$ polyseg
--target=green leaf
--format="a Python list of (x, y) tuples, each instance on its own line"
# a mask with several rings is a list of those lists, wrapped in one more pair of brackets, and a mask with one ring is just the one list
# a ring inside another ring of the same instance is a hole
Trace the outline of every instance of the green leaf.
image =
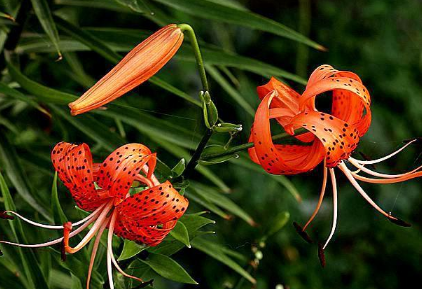
[(250, 170), (252, 170), (265, 175), (271, 178), (286, 188), (291, 195), (297, 200), (295, 201), (301, 202), (302, 200), (300, 194), (296, 188), (292, 183), (286, 176), (280, 175), (276, 176), (274, 175), (270, 175), (258, 165), (253, 162), (248, 158), (246, 154), (241, 154), (241, 157), (236, 159), (232, 159), (231, 162), (237, 165), (239, 165)]
[(184, 158), (182, 158), (173, 168), (171, 171), (172, 171), (173, 175), (173, 177), (177, 177), (181, 175), (185, 169), (186, 165), (186, 162)]
[(126, 260), (131, 258), (135, 256), (144, 250), (147, 247), (138, 244), (135, 242), (125, 239), (123, 249), (119, 257), (118, 256), (118, 261)]
[(108, 127), (99, 121), (93, 116), (88, 114), (84, 114), (76, 117), (71, 116), (68, 112), (53, 105), (49, 105), (56, 114), (65, 119), (76, 128), (98, 143), (106, 148), (110, 151), (112, 151), (116, 148), (124, 144), (125, 140), (116, 133), (111, 131)]
[[(25, 275), (24, 283), (26, 283), (27, 287), (32, 289), (39, 288), (49, 288), (46, 282), (46, 280), (40, 269), (40, 267), (33, 251), (26, 249), (17, 248), (21, 261)], [(16, 211), (16, 207), (13, 200), (2, 174), (0, 172), (0, 191), (4, 200), (5, 209), (11, 211)], [(25, 243), (27, 242), (23, 228), (20, 220), (16, 218), (15, 220), (9, 222), (14, 236), (17, 242), (21, 241)]]
[(271, 225), (267, 231), (263, 238), (264, 240), (279, 232), (287, 223), (290, 217), (290, 216), (289, 212), (280, 212), (276, 217), (271, 223)]
[(197, 192), (197, 190), (192, 187), (190, 187), (186, 192), (189, 199), (190, 199), (199, 204), (208, 210), (223, 218), (229, 221), (232, 217), (222, 210), (217, 206), (201, 194)]
[(47, 115), (49, 115), (49, 113), (37, 103), (32, 99), (15, 89), (10, 87), (4, 83), (0, 82), (0, 93), (10, 96), (21, 101), (23, 101)]
[(135, 13), (133, 10), (126, 7), (118, 3), (114, 0), (88, 0), (90, 1), (82, 0), (54, 0), (55, 4), (60, 5), (64, 5), (82, 7), (94, 8), (101, 9), (105, 9), (120, 12), (131, 13)]
[(191, 239), (193, 239), (197, 234), (198, 230), (205, 226), (209, 224), (213, 224), (217, 223), (213, 220), (204, 217), (198, 214), (185, 214), (185, 215), (181, 217), (179, 221), (182, 221), (186, 228), (188, 232), (190, 240)]
[(57, 182), (57, 172), (55, 172), (52, 188), (51, 199), (51, 206), (53, 214), (53, 218), (56, 223), (65, 224), (63, 223), (67, 222), (67, 218), (63, 211), (58, 197)]
[[(239, 55), (232, 52), (227, 52), (217, 47), (201, 42), (201, 52), (206, 65), (214, 65), (222, 67), (231, 67), (261, 75), (268, 78), (272, 76), (279, 77), (291, 80), (301, 84), (306, 84), (306, 80), (295, 74), (291, 73), (267, 63), (251, 58)], [(124, 52), (126, 53), (139, 43), (141, 39), (148, 37), (152, 32), (134, 29), (108, 28), (87, 28), (83, 30), (93, 34), (114, 52)], [(23, 37), (16, 51), (23, 52), (51, 52), (51, 48), (46, 45), (42, 35), (30, 36)], [(153, 77), (149, 81), (154, 84), (196, 105), (201, 106), (200, 102), (196, 99), (181, 91), (160, 79)], [(95, 46), (85, 45), (81, 43), (62, 37), (61, 45), (63, 51), (83, 51), (96, 50)], [(175, 56), (176, 59), (185, 61), (194, 62), (195, 58), (191, 47), (184, 44)]]
[(195, 191), (210, 202), (215, 204), (223, 208), (234, 215), (235, 215), (246, 221), (248, 223), (253, 226), (257, 225), (249, 214), (248, 214), (241, 208), (235, 203), (227, 197), (219, 192), (215, 189), (211, 187), (205, 185), (198, 182), (191, 181), (191, 186), (197, 190)]
[(182, 267), (175, 261), (169, 257), (159, 254), (150, 253), (150, 254), (147, 260), (143, 260), (141, 261), (151, 267), (154, 271), (163, 277), (177, 282), (189, 284), (199, 284), (185, 271), (186, 270)]
[(52, 17), (48, 4), (47, 0), (31, 0), (34, 11), (41, 25), (53, 44), (59, 56), (59, 61), (62, 57), (59, 45), (59, 38), (57, 29)]
[(143, 13), (151, 12), (150, 11), (145, 2), (141, 0), (115, 0), (115, 1), (124, 6), (128, 6), (127, 7), (136, 12)]
[(324, 50), (324, 47), (318, 44), (299, 33), (277, 22), (254, 13), (223, 5), (214, 1), (204, 0), (153, 0), (197, 17), (235, 24), (263, 31), (272, 33), (276, 35), (291, 39), (298, 42), (305, 44), (320, 50)]
[(174, 228), (169, 234), (177, 240), (181, 242), (189, 248), (191, 248), (188, 231), (185, 225), (179, 220)]
[(0, 128), (0, 152), (1, 162), (6, 172), (8, 177), (16, 189), (17, 193), (33, 208), (49, 221), (51, 220), (51, 217), (46, 210), (33, 196), (35, 195), (32, 191), (27, 181), (27, 178), (20, 164), (20, 161), (16, 151), (9, 141), (4, 131)]
[(47, 103), (62, 104), (62, 105), (67, 104), (77, 99), (77, 97), (71, 94), (65, 93), (42, 85), (30, 79), (24, 75), (22, 73), (12, 62), (8, 61), (7, 66), (9, 72), (13, 79), (17, 81), (24, 89), (38, 97), (41, 100)]
[(203, 252), (213, 258), (224, 264), (230, 268), (255, 285), (256, 280), (245, 270), (237, 263), (230, 258), (222, 249), (221, 245), (216, 244), (204, 238), (196, 238), (191, 241), (193, 248), (197, 249)]
[[(227, 155), (210, 159), (205, 160), (201, 160), (200, 159), (199, 164), (206, 165), (212, 165), (222, 163), (234, 158), (238, 157), (238, 155), (237, 154), (233, 154), (231, 155)], [(226, 151), (225, 147), (221, 145), (208, 145), (204, 150), (202, 154), (205, 158), (207, 154), (213, 154), (222, 153)]]
[(208, 65), (206, 65), (206, 69), (210, 76), (226, 91), (228, 95), (252, 117), (255, 115), (255, 111), (247, 101), (241, 96), (239, 92), (230, 85), (225, 78), (221, 75), (217, 69), (212, 66)]

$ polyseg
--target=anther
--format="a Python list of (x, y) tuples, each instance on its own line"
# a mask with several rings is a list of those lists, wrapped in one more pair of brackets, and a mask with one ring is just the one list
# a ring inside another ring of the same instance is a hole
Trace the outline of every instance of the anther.
[(0, 211), (0, 218), (2, 219), (13, 220), (14, 218), (14, 216), (11, 216), (5, 213), (7, 212), (3, 211)]
[(64, 263), (66, 260), (66, 254), (64, 240), (60, 243), (61, 255), (61, 259)]
[(141, 284), (137, 286), (132, 288), (133, 289), (137, 289), (144, 288), (150, 285), (152, 286), (150, 287), (153, 287), (153, 283), (154, 279), (151, 279), (151, 280), (144, 282)]
[(422, 137), (416, 137), (418, 138), (406, 139), (408, 140), (403, 140), (403, 143), (406, 144), (410, 142), (412, 142), (413, 145), (421, 145), (422, 143)]
[(320, 263), (323, 268), (326, 266), (326, 262), (323, 246), (321, 243), (318, 243), (318, 256)]
[(391, 212), (390, 215), (388, 218), (389, 221), (399, 226), (406, 227), (411, 227), (411, 224), (404, 221), (398, 218), (391, 216)]
[(309, 235), (305, 232), (303, 228), (296, 222), (293, 222), (293, 224), (295, 228), (298, 233), (304, 240), (310, 244), (314, 243), (313, 242)]
[[(362, 152), (359, 152), (359, 153), (364, 160), (367, 161), (372, 161), (372, 159), (367, 155)], [(369, 164), (371, 165), (367, 165), (370, 167), (374, 170), (376, 170), (376, 168), (374, 164)]]

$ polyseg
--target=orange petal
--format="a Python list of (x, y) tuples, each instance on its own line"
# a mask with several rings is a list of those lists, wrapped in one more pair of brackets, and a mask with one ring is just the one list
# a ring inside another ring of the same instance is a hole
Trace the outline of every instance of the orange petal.
[[(312, 73), (305, 91), (300, 99), (300, 107), (302, 111), (311, 110), (315, 110), (315, 97), (320, 94), (329, 91), (333, 91), (332, 115), (344, 121), (358, 129), (359, 136), (363, 136), (367, 131), (371, 122), (371, 114), (370, 107), (371, 99), (368, 91), (362, 83), (361, 79), (354, 73), (346, 71), (338, 71), (328, 65), (324, 65), (319, 67)], [(312, 107), (314, 109), (306, 109)]]
[(102, 106), (121, 96), (147, 80), (159, 71), (174, 55), (182, 44), (184, 36), (180, 28), (175, 24), (171, 24), (164, 27), (149, 37), (137, 46), (131, 51), (107, 74), (90, 89), (77, 100), (69, 104), (72, 115), (80, 114)]
[(123, 200), (126, 196), (133, 182), (145, 164), (148, 163), (149, 167), (149, 175), (153, 173), (155, 166), (155, 159), (156, 157), (145, 145), (133, 143), (122, 146), (109, 155), (106, 159), (100, 166), (96, 177), (96, 181), (101, 188), (108, 191), (110, 196), (116, 197), (116, 204)]
[(119, 213), (125, 218), (136, 222), (140, 226), (150, 226), (162, 224), (179, 219), (185, 212), (189, 203), (187, 199), (179, 194), (173, 187), (169, 181), (166, 182), (151, 188), (145, 190), (132, 196), (127, 198), (120, 204), (116, 208)]
[(288, 132), (293, 134), (295, 129), (302, 127), (313, 133), (322, 143), (325, 148), (326, 156), (326, 167), (334, 167), (342, 160), (347, 159), (356, 147), (359, 141), (359, 133), (355, 126), (351, 126), (347, 123), (329, 114), (314, 111), (298, 114), (286, 128)]
[[(255, 120), (250, 138), (254, 143), (255, 147), (248, 150), (252, 160), (259, 163), (267, 172), (274, 174), (295, 174), (308, 171), (312, 169), (316, 166), (323, 160), (325, 153), (324, 149), (319, 141), (314, 142), (312, 146), (280, 145), (274, 145), (271, 135), (270, 120), (271, 113), (269, 108), (273, 99), (275, 99), (275, 92), (269, 92), (264, 98), (259, 106), (255, 116)], [(272, 117), (278, 117), (275, 112)]]
[(99, 196), (95, 188), (94, 184), (93, 169), (92, 156), (89, 148), (87, 144), (76, 145), (64, 142), (61, 142), (56, 145), (52, 151), (51, 156), (54, 168), (58, 172), (58, 176), (69, 190), (78, 206), (82, 209), (88, 211), (92, 211), (94, 210), (104, 203), (105, 199)]

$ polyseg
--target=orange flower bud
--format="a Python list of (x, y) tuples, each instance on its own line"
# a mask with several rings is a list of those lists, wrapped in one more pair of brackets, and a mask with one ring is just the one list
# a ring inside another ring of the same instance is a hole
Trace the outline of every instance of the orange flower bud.
[(134, 48), (107, 74), (77, 100), (69, 104), (72, 115), (77, 115), (95, 109), (108, 103), (121, 96), (147, 80), (159, 71), (174, 55), (182, 44), (184, 36), (180, 28), (175, 24), (170, 24), (156, 32)]

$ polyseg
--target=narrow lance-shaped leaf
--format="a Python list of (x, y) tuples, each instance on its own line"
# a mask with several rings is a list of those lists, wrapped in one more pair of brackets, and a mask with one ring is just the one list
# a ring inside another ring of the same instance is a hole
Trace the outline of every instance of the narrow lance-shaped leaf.
[(52, 220), (50, 216), (44, 207), (38, 202), (34, 198), (24, 172), (22, 168), (17, 154), (13, 146), (10, 144), (5, 132), (0, 128), (0, 153), (1, 161), (10, 180), (16, 189), (18, 193), (27, 203), (48, 220)]
[(34, 11), (41, 25), (53, 44), (59, 56), (59, 60), (61, 60), (62, 56), (59, 45), (59, 37), (57, 29), (52, 17), (52, 16), (47, 0), (31, 0)]
[(55, 223), (65, 224), (63, 223), (67, 222), (67, 218), (63, 211), (59, 201), (58, 195), (57, 184), (57, 172), (55, 172), (52, 188), (51, 199), (51, 205), (53, 213), (53, 216)]
[(169, 234), (177, 240), (181, 242), (189, 248), (191, 247), (189, 238), (189, 234), (187, 229), (185, 225), (180, 221), (178, 221), (175, 227)]
[(257, 224), (255, 222), (251, 216), (230, 199), (213, 188), (197, 182), (191, 181), (191, 185), (196, 189), (196, 191), (209, 201), (223, 208), (234, 215), (235, 215), (246, 221), (248, 223), (253, 226)]
[(252, 283), (255, 284), (256, 280), (245, 270), (237, 263), (227, 256), (221, 248), (221, 245), (216, 244), (204, 238), (195, 238), (191, 243), (194, 248), (199, 250), (203, 252), (213, 258), (224, 264), (239, 274)]
[(121, 261), (129, 259), (135, 256), (145, 249), (147, 247), (137, 244), (136, 242), (128, 240), (124, 240), (123, 250), (118, 258), (118, 261)]
[(183, 267), (182, 267), (175, 261), (169, 257), (159, 254), (150, 253), (150, 254), (147, 260), (142, 260), (142, 262), (146, 264), (152, 268), (155, 272), (164, 277), (171, 280), (182, 283), (191, 284), (198, 284), (186, 271)]
[[(27, 288), (33, 289), (40, 288), (49, 288), (46, 282), (45, 276), (41, 272), (38, 262), (36, 259), (35, 255), (32, 250), (18, 248), (19, 255), (23, 266), (23, 270), (25, 274), (26, 280)], [(0, 172), (0, 191), (4, 200), (4, 205), (6, 210), (16, 211), (16, 207), (10, 193), (2, 174)], [(9, 222), (14, 236), (17, 242), (21, 241), (26, 243), (27, 242), (23, 228), (21, 223), (19, 219), (14, 220)]]
[(192, 15), (207, 19), (217, 20), (222, 22), (235, 24), (272, 33), (310, 46), (320, 50), (324, 50), (324, 47), (295, 31), (277, 22), (254, 13), (247, 11), (243, 11), (237, 8), (230, 7), (226, 5), (222, 5), (214, 1), (204, 0), (153, 0)]

